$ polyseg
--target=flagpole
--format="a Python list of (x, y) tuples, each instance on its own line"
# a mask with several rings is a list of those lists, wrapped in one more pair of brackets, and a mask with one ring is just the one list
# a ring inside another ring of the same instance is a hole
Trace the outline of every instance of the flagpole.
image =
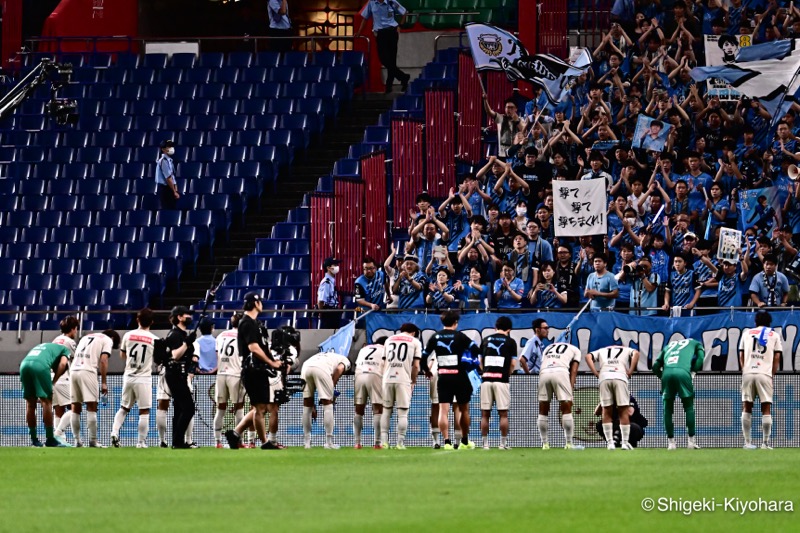
[(795, 72), (790, 82), (787, 87), (786, 91), (784, 91), (779, 101), (776, 109), (775, 114), (772, 119), (770, 126), (770, 133), (771, 133), (780, 117), (781, 111), (782, 108), (789, 90), (793, 87), (797, 79), (800, 74), (800, 66)]
[(585, 304), (566, 326), (565, 330), (561, 333), (557, 339), (557, 342), (569, 342), (571, 335), (571, 328), (577, 321), (582, 314), (587, 308), (590, 304), (592, 300), (590, 298)]
[(549, 99), (545, 102), (545, 104), (535, 117), (528, 131), (528, 136), (529, 138), (532, 134), (532, 130), (534, 125), (539, 122), (539, 120), (545, 109), (546, 110), (550, 104)]

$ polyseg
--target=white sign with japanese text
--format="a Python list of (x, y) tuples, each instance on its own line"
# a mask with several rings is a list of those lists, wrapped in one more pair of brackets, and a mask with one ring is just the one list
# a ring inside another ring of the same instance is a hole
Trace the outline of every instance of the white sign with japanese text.
[(606, 179), (595, 179), (576, 181), (567, 181), (559, 180), (553, 181), (554, 213), (555, 235), (561, 237), (607, 234)]

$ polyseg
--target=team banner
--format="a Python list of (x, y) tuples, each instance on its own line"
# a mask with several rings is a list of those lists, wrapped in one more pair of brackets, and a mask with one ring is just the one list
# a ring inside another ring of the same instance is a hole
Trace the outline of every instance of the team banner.
[(339, 329), (318, 347), (320, 352), (331, 352), (346, 356), (349, 354), (355, 332), (356, 321), (352, 321), (345, 326)]
[(595, 179), (576, 181), (554, 181), (554, 210), (555, 232), (556, 237), (607, 234), (606, 179), (599, 178)]
[[(611, 312), (598, 313), (583, 313), (572, 326), (569, 341), (584, 353), (610, 345), (630, 346), (641, 352), (638, 371), (647, 371), (663, 346), (674, 340), (693, 338), (703, 343), (706, 350), (704, 371), (739, 371), (738, 348), (741, 330), (754, 325), (754, 312), (724, 312), (707, 316), (683, 317), (677, 320), (664, 317), (644, 317)], [(415, 314), (411, 313), (385, 314), (373, 313), (365, 317), (368, 340), (374, 340), (381, 336), (394, 334), (404, 322), (412, 322), (422, 330), (423, 345), (434, 332), (442, 328), (438, 314)], [(800, 311), (772, 312), (773, 326), (782, 337), (784, 352), (780, 367), (784, 371), (800, 371), (800, 355), (798, 351), (798, 326), (800, 322)], [(533, 334), (532, 321), (537, 318), (545, 318), (550, 327), (549, 340), (557, 339), (574, 317), (571, 313), (540, 313), (509, 314), (513, 325), (512, 336), (521, 348)], [(493, 325), (501, 313), (466, 313), (461, 316), (458, 328), (479, 344), (482, 338), (495, 332)], [(583, 361), (579, 370), (589, 371)]]

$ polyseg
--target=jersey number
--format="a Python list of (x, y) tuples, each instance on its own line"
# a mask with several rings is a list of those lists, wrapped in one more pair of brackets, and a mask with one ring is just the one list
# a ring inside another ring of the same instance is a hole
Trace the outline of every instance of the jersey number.
[(752, 351), (761, 355), (763, 355), (766, 351), (766, 346), (762, 346), (758, 341), (758, 338), (754, 337), (753, 338), (753, 347)]
[(400, 344), (391, 343), (389, 346), (389, 353), (387, 359), (390, 362), (396, 358), (398, 361), (403, 362), (407, 359), (408, 345), (404, 343)]
[(234, 353), (235, 349), (234, 342), (238, 341), (234, 339), (229, 339), (225, 344), (223, 350), (224, 355), (228, 357), (231, 357)]
[(365, 355), (364, 360), (365, 361), (372, 361), (373, 359), (372, 357), (377, 350), (377, 348), (371, 348), (369, 352)]
[(691, 340), (686, 339), (679, 341), (673, 341), (668, 344), (665, 354), (665, 359), (670, 356), (675, 355), (683, 349), (689, 345), (690, 341)]
[(139, 364), (143, 364), (144, 362), (146, 350), (145, 346), (137, 343), (134, 343), (131, 348), (128, 355), (134, 365), (136, 362), (137, 356), (141, 357)]

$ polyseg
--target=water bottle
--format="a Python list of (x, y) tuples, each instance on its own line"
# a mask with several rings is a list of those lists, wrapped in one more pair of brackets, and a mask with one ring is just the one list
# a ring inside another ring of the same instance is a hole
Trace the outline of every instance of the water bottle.
[(100, 406), (105, 408), (106, 407), (108, 406), (108, 394), (106, 393), (102, 393), (100, 399)]

